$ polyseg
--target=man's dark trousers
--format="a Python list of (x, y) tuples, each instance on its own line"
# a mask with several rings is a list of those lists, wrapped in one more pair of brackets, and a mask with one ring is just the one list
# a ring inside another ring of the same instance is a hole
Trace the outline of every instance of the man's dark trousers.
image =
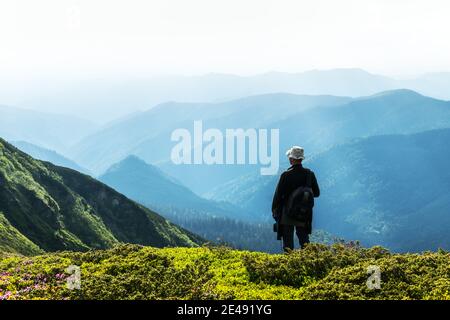
[(309, 243), (309, 235), (306, 228), (300, 226), (286, 225), (279, 225), (282, 229), (282, 238), (284, 251), (293, 250), (294, 248), (294, 228), (295, 228), (297, 236), (298, 237), (301, 248), (304, 248), (305, 244)]

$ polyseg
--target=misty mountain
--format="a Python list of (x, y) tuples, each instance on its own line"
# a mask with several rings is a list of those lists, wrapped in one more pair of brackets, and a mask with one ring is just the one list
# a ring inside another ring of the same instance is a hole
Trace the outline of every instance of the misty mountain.
[(169, 101), (175, 101), (191, 103), (206, 102), (214, 103), (238, 99), (243, 97), (282, 92), (305, 95), (331, 95), (355, 97), (374, 94), (381, 91), (399, 88), (394, 79), (369, 73), (362, 69), (348, 69), (314, 70), (297, 73), (272, 72), (250, 76), (241, 76), (229, 74), (213, 73), (196, 76), (126, 77), (103, 79), (85, 79), (77, 81), (59, 81), (58, 90), (54, 91), (54, 85), (48, 92), (43, 88), (33, 96), (32, 90), (21, 104), (21, 107), (50, 112), (63, 112), (71, 114), (78, 114), (95, 122), (105, 123), (138, 111)]
[(166, 174), (156, 167), (148, 164), (134, 155), (127, 158), (112, 166), (103, 174), (99, 176), (99, 180), (141, 203), (149, 205), (156, 204), (168, 206), (173, 205), (177, 206), (184, 205), (192, 206), (203, 205), (208, 201), (202, 199), (187, 188), (171, 177)]
[(86, 250), (94, 248), (110, 248), (121, 243), (133, 243), (160, 247), (169, 246), (195, 246), (203, 241), (201, 238), (171, 223), (161, 216), (138, 204), (107, 186), (90, 177), (73, 170), (34, 159), (0, 138), (0, 240), (0, 247), (7, 248), (20, 253), (38, 253), (43, 251), (74, 250)]
[[(450, 198), (448, 194), (450, 179), (447, 160), (450, 155), (450, 129), (428, 131), (410, 135), (387, 135), (364, 138), (349, 143), (336, 146), (309, 159), (304, 165), (315, 171), (321, 188), (321, 196), (316, 203), (314, 226), (325, 230), (347, 239), (360, 239), (365, 246), (379, 244), (397, 251), (435, 250), (440, 247), (449, 249), (450, 239), (448, 233), (450, 226)], [(267, 216), (261, 216), (262, 220), (269, 219), (272, 198), (279, 176), (267, 177), (249, 175), (233, 181), (217, 190), (217, 194), (212, 198), (230, 201), (254, 212), (266, 212)]]
[(420, 75), (410, 79), (397, 79), (375, 74), (356, 68), (324, 70), (312, 70), (298, 73), (272, 72), (250, 76), (214, 73), (196, 76), (124, 77), (95, 79), (91, 78), (75, 80), (65, 79), (59, 80), (55, 91), (55, 84), (35, 90), (28, 88), (26, 97), (16, 98), (19, 107), (53, 113), (62, 113), (70, 115), (78, 115), (96, 123), (106, 123), (169, 101), (174, 101), (194, 103), (203, 102), (221, 102), (249, 96), (282, 92), (305, 95), (330, 95), (356, 97), (370, 95), (383, 91), (404, 88), (413, 90), (427, 96), (450, 101), (448, 90), (450, 83), (450, 73), (432, 73)]
[[(280, 163), (286, 160), (283, 152), (293, 145), (302, 145), (309, 156), (322, 152), (338, 144), (348, 142), (356, 138), (387, 134), (405, 134), (450, 127), (450, 102), (443, 101), (423, 96), (409, 90), (394, 90), (366, 97), (354, 99), (341, 105), (332, 107), (317, 107), (293, 114), (281, 120), (269, 122), (264, 126), (268, 128), (280, 128)], [(182, 182), (197, 193), (204, 195), (216, 187), (231, 181), (240, 176), (259, 174), (260, 165), (175, 165), (169, 161), (158, 165), (165, 171), (174, 176), (179, 176)], [(221, 122), (205, 121), (204, 126), (214, 128)]]
[(96, 126), (92, 123), (86, 120), (77, 117), (55, 114), (41, 112), (0, 105), (0, 136), (9, 141), (24, 141), (63, 153), (67, 152), (69, 146), (77, 142), (85, 136), (92, 133), (96, 130)]
[(289, 94), (273, 94), (269, 95), (256, 96), (220, 103), (165, 103), (147, 111), (136, 114), (120, 122), (115, 123), (84, 139), (71, 150), (70, 157), (96, 174), (104, 172), (108, 167), (132, 154), (136, 155), (149, 163), (154, 164), (170, 160), (171, 149), (176, 143), (171, 141), (171, 134), (175, 129), (182, 128), (192, 129), (194, 120), (202, 120), (205, 124), (215, 128), (247, 128), (264, 127), (267, 122), (282, 119), (294, 113), (320, 106), (335, 106), (350, 101), (351, 98), (327, 96), (301, 96)]
[(424, 95), (444, 100), (450, 100), (450, 96), (448, 88), (450, 88), (450, 72), (442, 72), (438, 73), (428, 73), (412, 79), (402, 80), (397, 81), (402, 88), (408, 88), (412, 90), (416, 91)]
[(151, 208), (157, 208), (161, 210), (164, 208), (180, 208), (194, 210), (200, 215), (238, 217), (243, 215), (242, 210), (229, 204), (217, 202), (201, 198), (194, 193), (175, 179), (166, 174), (158, 168), (147, 163), (135, 156), (130, 156), (109, 168), (104, 174), (99, 177), (99, 180), (112, 187), (132, 199)]
[(169, 158), (172, 148), (176, 143), (170, 140), (172, 131), (177, 128), (185, 128), (192, 132), (194, 120), (203, 120), (204, 129), (215, 128), (223, 131), (227, 128), (263, 128), (280, 130), (280, 159), (284, 160), (283, 151), (292, 145), (303, 145), (309, 154), (321, 152), (337, 144), (347, 142), (354, 138), (385, 134), (401, 134), (450, 127), (450, 111), (449, 102), (426, 97), (409, 90), (394, 90), (356, 99), (321, 96), (301, 96), (282, 94), (257, 96), (218, 104), (188, 104), (168, 103), (113, 125), (85, 139), (75, 147), (73, 157), (79, 163), (98, 172), (105, 170), (110, 165), (134, 154), (149, 163), (157, 165), (172, 176), (177, 177), (185, 185), (198, 194), (210, 192), (212, 188), (244, 175), (259, 172), (260, 165), (174, 165)]
[(370, 95), (383, 91), (404, 88), (413, 90), (427, 96), (450, 101), (448, 90), (450, 83), (450, 73), (433, 73), (417, 76), (411, 79), (397, 79), (371, 73), (360, 69), (343, 68), (327, 70), (312, 70), (298, 73), (272, 72), (250, 76), (241, 76), (229, 74), (212, 73), (198, 76), (181, 76), (112, 78), (106, 79), (85, 79), (77, 81), (59, 81), (58, 90), (54, 90), (54, 86), (47, 88), (41, 88), (37, 91), (29, 90), (26, 98), (20, 100), (20, 107), (54, 113), (77, 114), (97, 123), (106, 123), (128, 115), (134, 112), (139, 112), (153, 106), (170, 101), (174, 101), (194, 103), (203, 102), (221, 102), (249, 96), (285, 92), (304, 95), (330, 95), (356, 97)]
[(52, 150), (47, 149), (24, 141), (10, 141), (10, 143), (22, 151), (28, 154), (34, 158), (38, 160), (46, 161), (50, 162), (55, 165), (70, 168), (74, 170), (78, 171), (82, 173), (89, 174), (89, 172), (87, 169), (83, 168), (73, 161), (63, 156)]
[(280, 135), (281, 139), (280, 146), (283, 151), (293, 144), (302, 144), (310, 153), (322, 151), (338, 143), (342, 143), (355, 138), (386, 134), (405, 134), (450, 127), (450, 102), (435, 99), (423, 96), (413, 91), (407, 90), (395, 90), (377, 94), (372, 96), (355, 99), (337, 108), (318, 108), (294, 115), (286, 119), (271, 124), (271, 126), (280, 128)]

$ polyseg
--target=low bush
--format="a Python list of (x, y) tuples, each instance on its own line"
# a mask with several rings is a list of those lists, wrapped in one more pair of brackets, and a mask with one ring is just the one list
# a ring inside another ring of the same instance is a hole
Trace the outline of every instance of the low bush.
[[(122, 245), (109, 250), (96, 250), (83, 253), (75, 252), (50, 253), (33, 257), (27, 257), (8, 254), (0, 255), (0, 299), (285, 299), (450, 299), (450, 253), (443, 251), (434, 253), (428, 252), (421, 254), (393, 254), (380, 247), (362, 248), (355, 244), (336, 244), (329, 246), (311, 243), (306, 249), (293, 251), (288, 254), (270, 254), (233, 250), (225, 247), (171, 248), (159, 249), (134, 245)], [(371, 265), (379, 266), (381, 274), (381, 289), (370, 289), (366, 283), (370, 275), (366, 272)], [(81, 288), (71, 290), (66, 286), (71, 276), (66, 269), (71, 265), (79, 266), (81, 271)]]

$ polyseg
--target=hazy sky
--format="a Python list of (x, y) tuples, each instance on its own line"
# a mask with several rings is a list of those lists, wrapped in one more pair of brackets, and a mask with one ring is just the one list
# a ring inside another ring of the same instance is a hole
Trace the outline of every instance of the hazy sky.
[(39, 0), (2, 0), (0, 4), (0, 77), (13, 79), (25, 76), (47, 76), (120, 73), (167, 74), (199, 74), (211, 72), (225, 72), (245, 75), (273, 71), (297, 72), (312, 69), (326, 69), (340, 67), (359, 67), (375, 73), (390, 75), (408, 75), (436, 71), (450, 71), (450, 42), (448, 38), (450, 31), (450, 0), (206, 0), (130, 0), (126, 1), (102, 0)]

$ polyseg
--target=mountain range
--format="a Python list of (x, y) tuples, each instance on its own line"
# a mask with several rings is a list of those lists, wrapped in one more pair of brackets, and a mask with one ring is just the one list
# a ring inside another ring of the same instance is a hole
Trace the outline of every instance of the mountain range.
[(83, 137), (92, 133), (97, 129), (96, 125), (89, 121), (72, 116), (57, 114), (41, 112), (13, 107), (0, 105), (0, 136), (8, 141), (25, 141), (49, 149), (57, 151), (64, 154), (68, 152), (69, 147), (77, 142)]
[(192, 129), (193, 121), (202, 120), (206, 126), (217, 128), (246, 128), (265, 127), (266, 122), (284, 118), (292, 114), (320, 106), (335, 106), (347, 102), (351, 98), (326, 96), (301, 96), (289, 94), (270, 94), (272, 95), (254, 96), (222, 103), (166, 103), (155, 107), (147, 111), (135, 114), (122, 121), (117, 122), (85, 138), (73, 147), (69, 156), (81, 165), (98, 174), (102, 173), (113, 164), (132, 154), (136, 155), (147, 162), (154, 164), (169, 161), (171, 148), (175, 145), (171, 140), (172, 131), (179, 128), (185, 128)]
[[(125, 116), (130, 113), (143, 110), (168, 101), (196, 102), (221, 102), (249, 96), (282, 92), (306, 95), (331, 95), (357, 97), (370, 95), (383, 91), (405, 88), (439, 99), (450, 100), (448, 89), (450, 85), (450, 73), (446, 72), (425, 74), (403, 79), (379, 75), (355, 68), (343, 68), (326, 70), (311, 70), (303, 72), (270, 72), (247, 76), (242, 76), (230, 74), (212, 73), (194, 76), (162, 76), (156, 77), (140, 76), (128, 77), (123, 75), (97, 78), (92, 77), (74, 80), (66, 79), (53, 80), (50, 86), (39, 86), (39, 91), (32, 87), (26, 88), (27, 94), (15, 100), (14, 105), (24, 108), (51, 112), (81, 115), (94, 122), (103, 123)], [(3, 88), (3, 96), (8, 94), (7, 88)]]
[[(156, 165), (196, 193), (206, 195), (213, 189), (234, 180), (259, 171), (260, 165), (224, 165), (220, 166), (200, 165), (174, 165), (170, 159), (171, 148), (176, 144), (171, 139), (171, 133), (178, 128), (185, 128), (192, 131), (194, 120), (202, 120), (204, 129), (215, 128), (223, 131), (227, 128), (277, 128), (280, 132), (280, 153), (292, 145), (302, 144), (310, 155), (325, 151), (337, 144), (344, 143), (356, 138), (387, 134), (406, 134), (442, 128), (450, 127), (450, 103), (421, 95), (413, 91), (403, 89), (384, 92), (365, 97), (355, 98), (324, 96), (301, 96), (289, 94), (275, 94), (255, 96), (223, 103), (167, 103), (144, 112), (132, 115), (107, 127), (84, 139), (71, 149), (69, 157), (96, 174), (101, 174), (112, 165), (134, 154), (146, 162)], [(280, 162), (286, 161), (281, 154)]]
[(2, 232), (1, 247), (12, 249), (20, 253), (38, 253), (42, 251), (73, 250), (87, 250), (93, 248), (109, 248), (121, 243), (133, 243), (160, 247), (167, 246), (195, 246), (203, 241), (201, 238), (173, 224), (161, 216), (129, 199), (106, 185), (76, 171), (34, 159), (0, 138), (0, 225)]

